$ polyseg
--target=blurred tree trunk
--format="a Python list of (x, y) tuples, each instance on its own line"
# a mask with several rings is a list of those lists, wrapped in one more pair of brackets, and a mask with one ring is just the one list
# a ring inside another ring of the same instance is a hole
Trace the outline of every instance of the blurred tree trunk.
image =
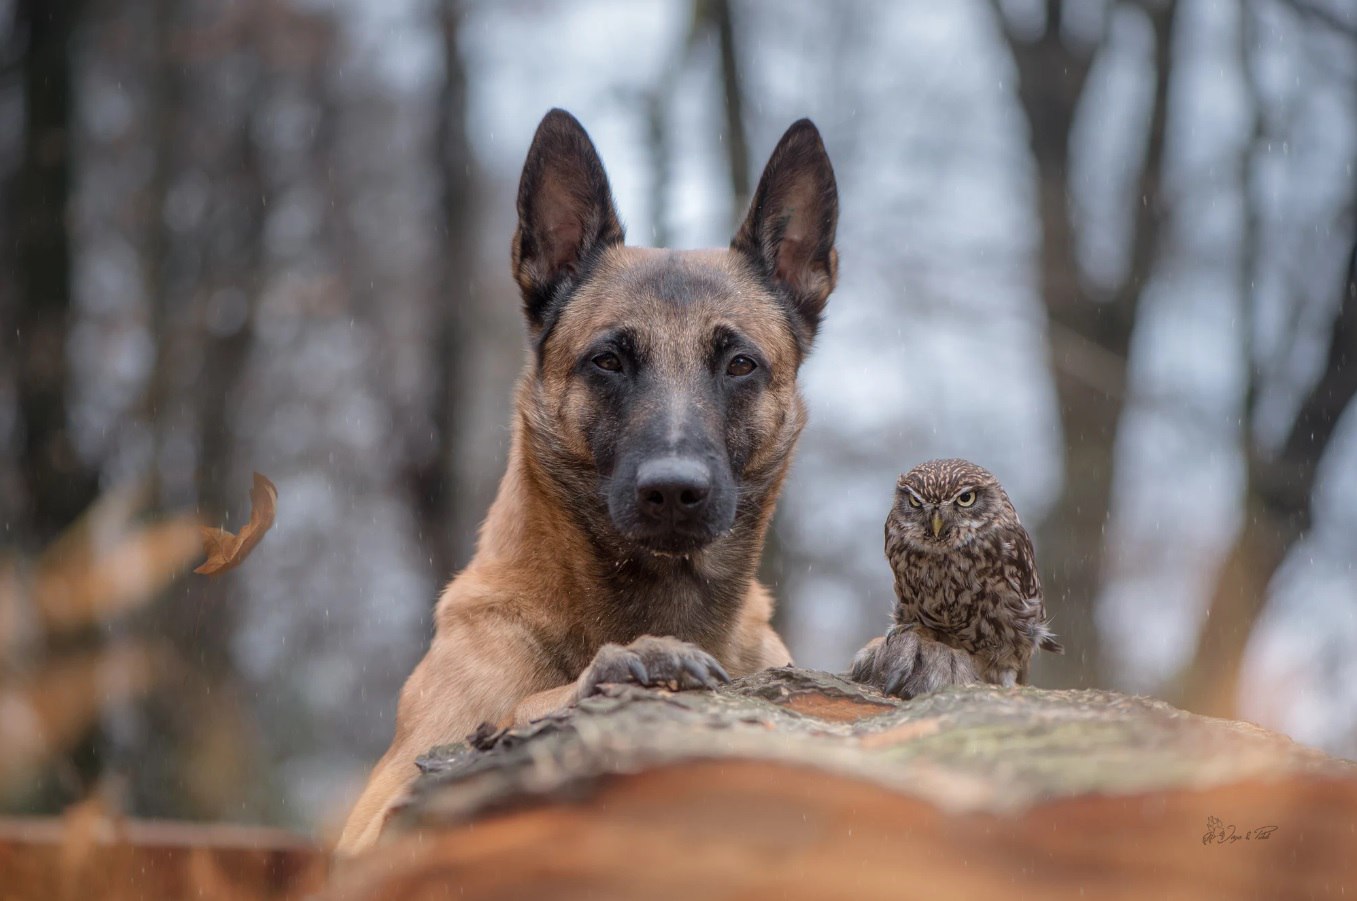
[[(198, 345), (199, 357), (196, 378), (186, 380), (193, 390), (189, 402), (195, 405), (199, 454), (194, 486), (199, 510), (210, 521), (218, 521), (228, 511), (241, 511), (247, 494), (249, 466), (236, 464), (238, 441), (235, 402), (247, 368), (257, 302), (262, 286), (265, 186), (253, 138), (255, 114), (246, 114), (241, 130), (232, 136), (213, 176), (217, 183), (215, 204), (229, 209), (222, 218), (236, 233), (223, 240), (221, 235), (200, 235), (207, 268), (196, 296), (166, 297), (159, 300), (166, 308), (191, 304), (185, 336)], [(194, 616), (199, 665), (208, 674), (229, 672), (232, 667), (229, 646), (237, 620), (226, 593), (226, 580), (212, 579), (195, 586)], [(226, 291), (240, 298), (246, 309), (234, 328), (223, 328), (210, 308)], [(257, 83), (253, 98), (247, 108), (257, 109), (262, 98)], [(253, 30), (245, 38), (252, 43), (264, 40)]]
[[(1260, 256), (1261, 201), (1253, 187), (1258, 160), (1269, 140), (1264, 95), (1252, 48), (1257, 45), (1259, 21), (1250, 6), (1241, 7), (1237, 60), (1249, 97), (1254, 126), (1240, 153), (1239, 194), (1246, 214), (1240, 239), (1238, 288), (1243, 326), (1243, 359), (1246, 373), (1241, 434), (1246, 468), (1244, 508), (1238, 535), (1219, 571), (1194, 654), (1175, 680), (1175, 696), (1183, 706), (1204, 713), (1226, 717), (1237, 715), (1241, 668), (1247, 645), (1266, 604), (1269, 586), (1279, 567), (1312, 526), (1311, 502), (1319, 466), (1340, 419), (1357, 393), (1357, 233), (1353, 237), (1323, 367), (1309, 393), (1304, 397), (1284, 441), (1277, 450), (1259, 446), (1255, 419), (1258, 400), (1269, 375), (1258, 356), (1254, 288)], [(1338, 34), (1357, 38), (1339, 22), (1320, 15), (1319, 25)], [(1305, 15), (1307, 7), (1295, 4), (1296, 11)], [(1349, 201), (1357, 200), (1355, 183)]]
[[(234, 403), (247, 374), (254, 310), (262, 285), (265, 189), (255, 141), (263, 98), (263, 45), (271, 28), (284, 34), (289, 20), (264, 6), (224, 9), (203, 0), (152, 0), (144, 38), (152, 44), (145, 74), (145, 139), (153, 150), (154, 169), (138, 201), (142, 266), (154, 359), (138, 411), (154, 444), (147, 474), (155, 505), (166, 510), (195, 504), (204, 521), (237, 529), (247, 513), (248, 468), (237, 466), (241, 442)], [(190, 577), (176, 586), (172, 600), (154, 609), (151, 627), (177, 649), (170, 679), (133, 713), (138, 726), (114, 744), (110, 765), (128, 777), (131, 807), (171, 816), (220, 818), (260, 810), (267, 786), (231, 651), (240, 617), (234, 575), (217, 578)], [(171, 211), (176, 192), (199, 193), (193, 215)], [(168, 450), (194, 447), (193, 468), (173, 464)]]
[(81, 12), (81, 3), (19, 0), (16, 10), (17, 30), (27, 38), (21, 66), (25, 115), (22, 159), (15, 183), (16, 273), (17, 294), (14, 324), (3, 337), (15, 362), (21, 439), (19, 464), (27, 508), (20, 530), (36, 548), (47, 544), (93, 500), (97, 489), (97, 474), (79, 459), (69, 429), (67, 339), (72, 316), (71, 255), (67, 218), (71, 179), (73, 119), (73, 38)]
[[(22, 82), (19, 76), (24, 53), (25, 36), (21, 32), (16, 10), (10, 6), (0, 18), (0, 110), (9, 111), (0, 115), (0, 181), (0, 273), (9, 273), (9, 277), (0, 279), (0, 322), (6, 325), (0, 329), (0, 399), (0, 463), (0, 528), (9, 523), (11, 528), (23, 522), (26, 508), (20, 476), (15, 379), (17, 375), (15, 337), (9, 323), (17, 322), (18, 294), (13, 275), (17, 270), (16, 244), (18, 229), (18, 213), (15, 202), (23, 134), (21, 103)], [(0, 547), (7, 547), (15, 539), (8, 537), (0, 540)]]
[(142, 412), (152, 443), (148, 488), (153, 504), (166, 509), (184, 499), (167, 497), (162, 482), (162, 456), (173, 421), (167, 409), (183, 376), (174, 364), (174, 347), (194, 338), (182, 331), (182, 311), (175, 310), (171, 294), (173, 289), (168, 276), (170, 251), (174, 237), (165, 217), (165, 207), (177, 169), (182, 107), (181, 89), (183, 60), (177, 58), (175, 44), (181, 33), (179, 0), (152, 0), (147, 40), (152, 46), (153, 59), (148, 86), (148, 135), (154, 147), (154, 168), (145, 199), (146, 227), (142, 258), (149, 310), (148, 324), (154, 349), (154, 363), (144, 394)]
[(699, 18), (716, 31), (720, 61), (724, 126), (723, 142), (732, 192), (732, 209), (735, 220), (732, 227), (738, 227), (752, 195), (748, 141), (744, 118), (744, 86), (740, 71), (738, 43), (730, 0), (699, 0)]
[(465, 420), (464, 390), (471, 381), (462, 367), (468, 357), (466, 347), (475, 317), (472, 294), (476, 244), (472, 184), (474, 163), (467, 125), (467, 89), (465, 65), (458, 45), (464, 13), (462, 0), (442, 0), (435, 12), (441, 32), (444, 55), (444, 76), (438, 99), (435, 157), (440, 185), (443, 223), (440, 286), (432, 316), (434, 324), (432, 419), (434, 430), (432, 447), (413, 468), (410, 479), (423, 538), (428, 550), (435, 582), (441, 587), (469, 557), (475, 543), (460, 512), (464, 504), (463, 471), (457, 461), (458, 433)]
[(1061, 33), (1062, 0), (1046, 0), (1046, 25), (1034, 38), (1005, 29), (1018, 73), (1018, 96), (1028, 123), (1030, 148), (1037, 168), (1038, 206), (1042, 232), (1039, 272), (1041, 292), (1047, 310), (1052, 369), (1065, 440), (1065, 467), (1062, 493), (1038, 531), (1047, 608), (1070, 653), (1042, 660), (1045, 681), (1053, 685), (1093, 685), (1101, 681), (1099, 639), (1094, 612), (1103, 577), (1105, 529), (1110, 512), (1116, 435), (1125, 402), (1128, 358), (1140, 294), (1153, 266), (1162, 212), (1160, 185), (1165, 139), (1175, 2), (1143, 5), (1154, 32), (1153, 94), (1144, 162), (1136, 191), (1128, 273), (1111, 297), (1093, 296), (1081, 281), (1074, 225), (1070, 207), (1070, 137), (1097, 45), (1082, 46)]
[(651, 162), (650, 203), (652, 214), (652, 240), (656, 247), (670, 247), (672, 236), (666, 207), (669, 189), (673, 179), (672, 150), (666, 121), (669, 105), (669, 93), (665, 88), (670, 79), (666, 79), (645, 97), (646, 143)]
[(1240, 669), (1250, 635), (1267, 601), (1267, 589), (1275, 573), (1293, 547), (1309, 531), (1313, 520), (1311, 500), (1319, 465), (1341, 417), (1357, 394), (1357, 239), (1350, 255), (1322, 372), (1303, 401), (1281, 449), (1271, 454), (1254, 446), (1253, 436), (1245, 433), (1247, 472), (1245, 509), (1241, 529), (1219, 575), (1192, 660), (1180, 677), (1178, 696), (1183, 706), (1194, 711), (1217, 716), (1232, 716), (1237, 709)]
[(670, 239), (666, 209), (672, 169), (672, 142), (668, 139), (667, 118), (680, 76), (702, 39), (711, 36), (715, 40), (720, 79), (721, 143), (731, 190), (732, 231), (742, 221), (752, 193), (749, 146), (744, 111), (745, 102), (738, 36), (730, 0), (694, 0), (686, 36), (655, 84), (644, 96), (649, 148), (652, 159), (651, 197), (656, 246), (668, 246)]

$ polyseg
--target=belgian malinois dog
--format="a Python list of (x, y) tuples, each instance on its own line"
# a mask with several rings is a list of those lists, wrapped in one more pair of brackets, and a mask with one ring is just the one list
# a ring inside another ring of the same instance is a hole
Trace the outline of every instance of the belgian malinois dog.
[(348, 819), (336, 850), (347, 855), (371, 845), (416, 773), (415, 758), (433, 746), (462, 739), (482, 722), (524, 722), (575, 702), (608, 681), (694, 689), (791, 661), (788, 651), (770, 625), (772, 597), (754, 578), (768, 525), (806, 415), (796, 379), (836, 279), (837, 188), (818, 130), (806, 119), (791, 125), (770, 157), (745, 220), (727, 249), (687, 251), (627, 247), (604, 168), (587, 133), (571, 114), (554, 109), (542, 120), (528, 153), (519, 188), (512, 264), (525, 311), (530, 350), (517, 392), (508, 467), (480, 535), (474, 560), (445, 589), (438, 604), (433, 644), (402, 689), (393, 740)]

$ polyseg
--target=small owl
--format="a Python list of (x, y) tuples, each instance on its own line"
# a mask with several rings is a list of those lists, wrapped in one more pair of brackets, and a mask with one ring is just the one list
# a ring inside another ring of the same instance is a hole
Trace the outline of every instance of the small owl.
[(990, 472), (962, 459), (943, 459), (922, 463), (898, 479), (894, 502), (885, 526), (885, 551), (892, 568), (898, 602), (894, 614), (895, 625), (881, 646), (883, 652), (905, 631), (914, 632), (921, 643), (931, 639), (969, 655), (979, 679), (1006, 687), (1025, 682), (1034, 647), (1058, 653), (1064, 650), (1047, 626), (1043, 598), (1031, 541), (1003, 487)]

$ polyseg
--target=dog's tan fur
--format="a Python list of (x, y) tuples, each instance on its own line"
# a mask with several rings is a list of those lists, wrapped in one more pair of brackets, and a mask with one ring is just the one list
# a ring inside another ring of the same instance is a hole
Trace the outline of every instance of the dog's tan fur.
[[(517, 389), (512, 443), (506, 472), (482, 530), (474, 560), (446, 587), (437, 606), (433, 643), (401, 691), (393, 743), (376, 766), (343, 831), (337, 850), (350, 855), (371, 845), (416, 773), (414, 759), (434, 746), (462, 739), (484, 722), (521, 723), (577, 701), (586, 669), (604, 644), (625, 645), (646, 634), (672, 636), (705, 649), (735, 677), (791, 662), (789, 652), (769, 624), (773, 606), (769, 592), (754, 579), (765, 534), (805, 416), (795, 377), (808, 342), (798, 334), (785, 302), (737, 250), (679, 252), (625, 247), (619, 242), (602, 250), (551, 328), (550, 339), (530, 354)], [(683, 391), (684, 369), (717, 325), (738, 328), (766, 354), (770, 380), (740, 424), (752, 437), (754, 450), (743, 464), (740, 506), (733, 529), (681, 560), (654, 559), (656, 578), (618, 585), (617, 562), (602, 554), (587, 518), (602, 516), (570, 494), (571, 478), (583, 482), (594, 474), (585, 432), (597, 411), (594, 396), (577, 375), (578, 356), (600, 330), (622, 323), (636, 329), (660, 378), (671, 379), (674, 392)], [(834, 260), (822, 276), (824, 297), (833, 285)], [(682, 302), (670, 296), (678, 285)]]

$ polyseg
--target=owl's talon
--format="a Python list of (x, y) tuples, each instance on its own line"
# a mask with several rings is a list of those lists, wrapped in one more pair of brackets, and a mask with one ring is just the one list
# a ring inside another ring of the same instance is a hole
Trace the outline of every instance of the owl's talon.
[(922, 634), (912, 625), (894, 626), (884, 638), (873, 639), (856, 657), (851, 677), (856, 681), (874, 686), (888, 696), (909, 700), (944, 687), (972, 684), (982, 681), (977, 671), (976, 663), (969, 653)]
[(907, 678), (907, 670), (900, 668), (893, 671), (885, 685), (883, 693), (889, 696), (899, 697), (905, 700), (909, 700), (911, 696), (902, 692)]
[(633, 656), (627, 660), (627, 667), (635, 682), (639, 685), (646, 685), (649, 681), (649, 674), (644, 664), (639, 657)]

